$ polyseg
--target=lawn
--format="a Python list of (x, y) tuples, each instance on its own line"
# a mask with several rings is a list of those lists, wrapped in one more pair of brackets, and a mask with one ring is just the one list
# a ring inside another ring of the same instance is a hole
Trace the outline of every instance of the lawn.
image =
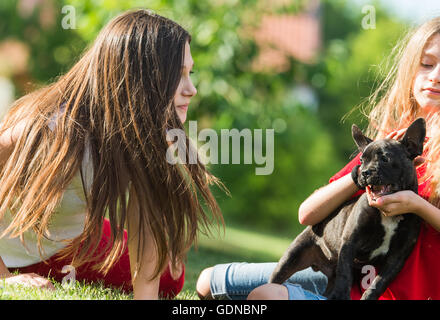
[[(198, 299), (195, 289), (196, 282), (199, 274), (205, 268), (219, 263), (248, 261), (251, 262), (270, 262), (277, 261), (281, 255), (290, 243), (291, 239), (277, 237), (277, 236), (253, 232), (235, 227), (227, 227), (224, 235), (214, 236), (214, 238), (210, 238), (203, 236), (199, 239), (199, 244), (197, 249), (192, 248), (188, 255), (188, 260), (186, 266), (186, 275), (184, 288), (177, 298), (178, 299), (191, 300)], [(123, 300), (132, 299), (132, 295), (128, 295), (114, 289), (105, 288), (101, 283), (91, 284), (81, 283), (77, 282), (71, 285), (62, 286), (60, 283), (54, 283), (56, 291), (43, 290), (18, 286), (8, 286), (0, 283), (0, 299), (5, 300), (28, 299), (35, 300), (39, 299), (72, 300)]]

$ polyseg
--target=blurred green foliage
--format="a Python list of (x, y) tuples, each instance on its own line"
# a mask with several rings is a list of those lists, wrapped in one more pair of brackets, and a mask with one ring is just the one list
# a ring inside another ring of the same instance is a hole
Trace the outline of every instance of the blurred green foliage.
[[(379, 67), (389, 53), (402, 31), (403, 24), (391, 18), (376, 4), (376, 29), (363, 30), (361, 26), (363, 15), (360, 8), (347, 1), (337, 0), (323, 0), (320, 12), (322, 39), (322, 48), (316, 64), (305, 64), (291, 58), (289, 69), (283, 72), (252, 70), (252, 62), (260, 50), (248, 30), (259, 25), (262, 16), (268, 14), (295, 14), (303, 9), (304, 1), (292, 0), (290, 5), (273, 5), (267, 0), (215, 0), (210, 1), (190, 0), (92, 0), (64, 0), (56, 2), (56, 23), (49, 29), (42, 28), (37, 9), (26, 19), (17, 14), (17, 0), (2, 0), (0, 4), (0, 41), (12, 37), (24, 42), (31, 47), (30, 75), (40, 84), (49, 82), (72, 66), (84, 48), (93, 41), (99, 31), (112, 17), (125, 10), (133, 8), (148, 8), (179, 23), (192, 34), (191, 50), (195, 63), (193, 80), (199, 92), (191, 103), (188, 120), (198, 120), (198, 130), (209, 127), (219, 131), (223, 128), (275, 129), (274, 170), (271, 175), (255, 176), (256, 165), (211, 165), (210, 169), (223, 181), (231, 192), (231, 197), (216, 191), (227, 224), (244, 224), (250, 229), (294, 235), (303, 227), (298, 224), (297, 211), (300, 204), (315, 189), (327, 183), (328, 179), (346, 163), (355, 150), (350, 133), (351, 122), (362, 124), (360, 112), (356, 110), (343, 124), (340, 119), (369, 95), (372, 89), (383, 77)], [(74, 6), (76, 15), (76, 29), (63, 29), (61, 8), (66, 5)], [(298, 84), (310, 86), (316, 92), (317, 104), (298, 98), (295, 88)], [(18, 91), (17, 96), (25, 93)]]

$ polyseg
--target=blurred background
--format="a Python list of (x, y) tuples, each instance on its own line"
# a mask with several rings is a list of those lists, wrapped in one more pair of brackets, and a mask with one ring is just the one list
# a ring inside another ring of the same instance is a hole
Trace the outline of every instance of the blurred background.
[(255, 174), (256, 165), (210, 165), (210, 169), (220, 178), (231, 192), (231, 197), (215, 189), (217, 198), (224, 214), (226, 225), (260, 234), (276, 234), (290, 239), (304, 227), (298, 224), (297, 210), (300, 204), (311, 192), (327, 183), (329, 178), (347, 163), (356, 152), (349, 128), (353, 122), (365, 129), (367, 123), (358, 106), (363, 104), (389, 68), (391, 49), (410, 27), (440, 13), (440, 1), (288, 0), (0, 0), (0, 111), (2, 116), (14, 100), (38, 87), (49, 83), (70, 69), (83, 51), (95, 38), (100, 29), (113, 17), (124, 10), (141, 7), (148, 8), (177, 22), (186, 28), (192, 35), (191, 51), (195, 62), (193, 80), (199, 92), (189, 107), (188, 120), (198, 120), (198, 131), (204, 128), (223, 129), (275, 129), (274, 170), (272, 174), (259, 176)]

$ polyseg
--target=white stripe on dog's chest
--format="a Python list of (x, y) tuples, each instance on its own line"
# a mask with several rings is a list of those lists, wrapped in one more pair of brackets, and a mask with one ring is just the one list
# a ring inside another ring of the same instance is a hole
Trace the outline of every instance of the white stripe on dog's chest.
[(389, 217), (383, 216), (381, 213), (381, 223), (384, 228), (385, 234), (383, 240), (382, 245), (373, 251), (370, 256), (370, 260), (380, 255), (385, 254), (388, 252), (391, 239), (399, 223), (399, 221), (403, 219), (403, 217), (399, 215), (400, 216), (393, 216)]

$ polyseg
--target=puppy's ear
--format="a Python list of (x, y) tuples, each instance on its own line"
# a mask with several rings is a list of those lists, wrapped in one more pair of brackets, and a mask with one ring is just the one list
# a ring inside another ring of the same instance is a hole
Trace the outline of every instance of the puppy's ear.
[(424, 118), (418, 118), (409, 126), (403, 138), (399, 142), (403, 144), (406, 148), (409, 154), (410, 159), (414, 159), (417, 156), (422, 154), (423, 150), (423, 143), (425, 138), (426, 132), (426, 124)]
[(355, 142), (358, 147), (360, 152), (362, 153), (368, 144), (369, 144), (374, 140), (372, 140), (364, 135), (360, 129), (354, 124), (352, 126), (352, 135)]

